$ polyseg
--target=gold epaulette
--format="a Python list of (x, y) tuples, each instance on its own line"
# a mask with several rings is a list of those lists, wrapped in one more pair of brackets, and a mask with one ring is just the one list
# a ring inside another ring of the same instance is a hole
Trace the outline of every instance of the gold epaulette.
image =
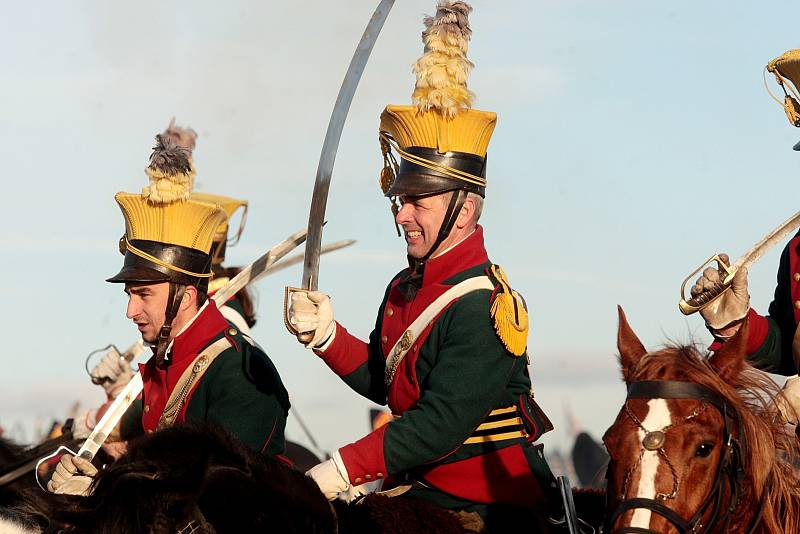
[(496, 333), (507, 350), (515, 356), (521, 356), (526, 352), (529, 326), (528, 313), (523, 300), (519, 293), (512, 289), (502, 268), (497, 265), (492, 265), (489, 270), (489, 275), (496, 287), (494, 293), (491, 309), (491, 315)]

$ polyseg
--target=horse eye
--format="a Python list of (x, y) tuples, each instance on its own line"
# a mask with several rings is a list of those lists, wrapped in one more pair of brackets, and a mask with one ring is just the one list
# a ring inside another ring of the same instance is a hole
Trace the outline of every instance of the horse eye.
[(697, 447), (695, 455), (698, 457), (704, 458), (708, 457), (711, 453), (713, 449), (713, 443), (702, 443)]

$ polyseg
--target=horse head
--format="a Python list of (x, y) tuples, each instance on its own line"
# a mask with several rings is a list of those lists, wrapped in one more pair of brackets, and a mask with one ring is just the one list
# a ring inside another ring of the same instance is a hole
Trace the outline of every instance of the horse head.
[(757, 530), (767, 532), (798, 531), (785, 528), (786, 513), (797, 526), (798, 492), (791, 488), (792, 470), (785, 458), (796, 456), (797, 442), (778, 415), (774, 401), (780, 391), (767, 375), (746, 364), (747, 323), (743, 324), (738, 334), (708, 358), (694, 346), (670, 346), (655, 352), (648, 352), (627, 322), (624, 312), (619, 308), (618, 350), (623, 379), (628, 389), (627, 400), (603, 438), (611, 458), (608, 470), (607, 507), (607, 533), (664, 533), (749, 532)]

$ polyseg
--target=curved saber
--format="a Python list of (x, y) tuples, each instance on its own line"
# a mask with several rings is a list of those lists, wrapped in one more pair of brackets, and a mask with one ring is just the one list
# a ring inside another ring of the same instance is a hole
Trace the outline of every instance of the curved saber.
[[(742, 268), (748, 268), (769, 250), (793, 231), (800, 227), (800, 212), (797, 212), (765, 236), (736, 261), (728, 266), (717, 254), (708, 259), (699, 267), (685, 278), (680, 289), (681, 297), (679, 304), (680, 311), (686, 316), (701, 310), (713, 302), (732, 286), (734, 275)], [(723, 279), (711, 288), (696, 297), (687, 298), (686, 286), (691, 283), (691, 278), (705, 270), (703, 269), (712, 262), (716, 262), (720, 273), (725, 275)]]
[(317, 290), (322, 232), (322, 226), (324, 221), (329, 188), (337, 150), (347, 115), (356, 89), (378, 36), (393, 5), (395, 0), (381, 0), (370, 20), (356, 49), (342, 83), (328, 126), (319, 161), (310, 209), (303, 275), (301, 288), (308, 290)]

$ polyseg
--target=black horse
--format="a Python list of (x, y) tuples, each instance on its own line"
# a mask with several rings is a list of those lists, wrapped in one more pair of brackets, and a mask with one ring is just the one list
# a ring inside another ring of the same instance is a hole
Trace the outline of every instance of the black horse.
[(203, 425), (178, 425), (131, 442), (127, 453), (114, 463), (100, 470), (87, 497), (39, 493), (22, 511), (32, 515), (29, 524), (39, 527), (39, 531), (86, 533), (177, 533), (196, 534), (253, 532), (385, 534), (443, 534), (481, 531), (460, 517), (429, 502), (410, 498), (371, 495), (356, 504), (328, 503), (313, 480), (281, 462), (252, 450), (221, 430)]

